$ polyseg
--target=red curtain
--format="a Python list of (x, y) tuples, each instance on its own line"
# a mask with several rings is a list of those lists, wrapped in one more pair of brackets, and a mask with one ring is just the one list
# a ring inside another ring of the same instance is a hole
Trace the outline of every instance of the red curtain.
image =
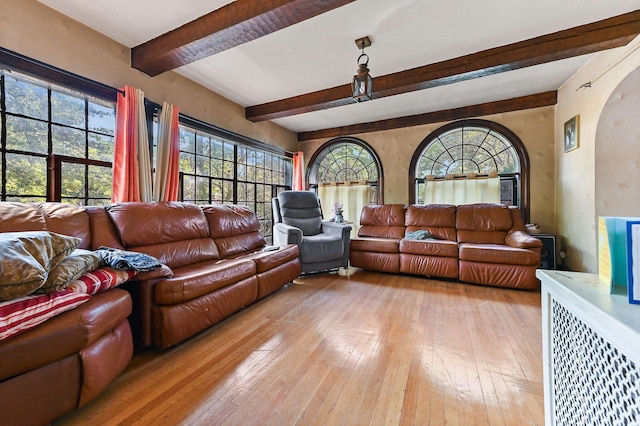
[(137, 112), (138, 107), (137, 102), (136, 89), (125, 85), (124, 94), (118, 91), (116, 111), (116, 123), (113, 167), (112, 202), (140, 201), (137, 154), (137, 137), (138, 133)]
[(293, 176), (292, 189), (301, 191), (305, 190), (304, 175), (304, 162), (303, 153), (300, 151), (293, 154)]

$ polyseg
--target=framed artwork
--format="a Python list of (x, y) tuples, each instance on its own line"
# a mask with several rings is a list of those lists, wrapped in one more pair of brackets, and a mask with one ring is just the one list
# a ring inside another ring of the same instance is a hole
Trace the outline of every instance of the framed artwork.
[(579, 115), (576, 115), (566, 122), (564, 124), (564, 152), (568, 152), (573, 150), (579, 147)]

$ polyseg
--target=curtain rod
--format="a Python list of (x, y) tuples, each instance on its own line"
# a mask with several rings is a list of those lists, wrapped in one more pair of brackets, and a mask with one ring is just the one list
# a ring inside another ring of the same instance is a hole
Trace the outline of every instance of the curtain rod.
[(593, 84), (626, 59), (637, 50), (640, 48), (640, 42), (638, 42), (631, 50), (626, 53), (607, 68), (597, 76), (593, 79), (582, 84), (575, 90), (576, 92), (582, 89), (587, 88), (591, 88)]
[(22, 72), (38, 77), (43, 78), (54, 83), (80, 90), (91, 95), (105, 99), (114, 100), (117, 93), (125, 94), (124, 90), (118, 89), (51, 65), (45, 63), (10, 50), (0, 47), (0, 64), (4, 65), (11, 70)]

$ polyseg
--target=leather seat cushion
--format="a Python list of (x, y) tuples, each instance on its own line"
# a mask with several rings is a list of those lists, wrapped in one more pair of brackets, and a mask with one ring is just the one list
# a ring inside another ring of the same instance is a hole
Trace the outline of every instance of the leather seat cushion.
[(256, 265), (251, 259), (229, 259), (223, 260), (202, 262), (172, 270), (175, 275), (157, 283), (154, 289), (154, 301), (159, 305), (167, 305), (185, 302), (215, 291), (256, 274)]
[(399, 253), (399, 240), (386, 238), (353, 238), (350, 242), (350, 251), (362, 251), (382, 253)]
[(532, 250), (515, 248), (507, 246), (487, 244), (482, 244), (460, 243), (460, 260), (475, 262), (500, 264), (515, 265), (535, 266), (539, 264), (540, 260), (539, 254)]
[(110, 332), (130, 315), (132, 310), (132, 302), (129, 293), (120, 289), (112, 289), (105, 292), (96, 294), (89, 300), (76, 308), (54, 317), (22, 334), (11, 338), (0, 343), (0, 380), (26, 372), (54, 362), (75, 353), (95, 341), (101, 336)]
[(247, 255), (243, 255), (241, 259), (252, 259), (256, 264), (257, 273), (263, 273), (297, 258), (299, 255), (299, 250), (297, 244), (289, 244), (284, 246), (280, 246), (277, 250), (264, 252), (260, 251)]
[(429, 256), (448, 257), (458, 258), (458, 245), (456, 241), (436, 240), (432, 239), (422, 240), (402, 239), (399, 244), (399, 249), (401, 253), (405, 253), (412, 254)]

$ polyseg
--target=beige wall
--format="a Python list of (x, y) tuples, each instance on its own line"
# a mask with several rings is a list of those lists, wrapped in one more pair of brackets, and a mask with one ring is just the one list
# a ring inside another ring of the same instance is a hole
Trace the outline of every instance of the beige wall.
[[(558, 233), (565, 238), (568, 249), (568, 265), (571, 270), (597, 273), (597, 237), (596, 224), (598, 215), (613, 214), (640, 216), (640, 211), (636, 210), (637, 203), (629, 200), (638, 197), (637, 184), (635, 192), (629, 188), (607, 195), (608, 188), (600, 186), (596, 194), (596, 179), (604, 179), (614, 185), (617, 179), (612, 174), (619, 173), (623, 176), (628, 171), (637, 168), (640, 141), (637, 137), (625, 146), (613, 140), (600, 140), (596, 145), (596, 135), (599, 125), (602, 133), (605, 126), (623, 126), (638, 135), (639, 118), (638, 111), (615, 119), (610, 117), (599, 124), (605, 105), (621, 81), (640, 65), (640, 50), (632, 51), (640, 42), (639, 37), (627, 46), (597, 54), (559, 89), (555, 130), (557, 163), (556, 202), (558, 218), (557, 225)], [(579, 149), (564, 153), (563, 134), (564, 123), (576, 114), (580, 116), (580, 134)], [(596, 166), (603, 161), (608, 162), (608, 157), (602, 157), (602, 149), (618, 157), (619, 165), (596, 173)], [(591, 81), (593, 87), (577, 90), (583, 83)], [(613, 66), (628, 53), (627, 58)]]
[(296, 134), (270, 122), (254, 123), (244, 120), (244, 108), (173, 72), (168, 72), (152, 78), (130, 67), (130, 49), (58, 13), (34, 0), (1, 0), (0, 5), (0, 46), (46, 63), (114, 87), (133, 86), (143, 90), (147, 98), (157, 103), (165, 101), (177, 105), (182, 113), (257, 140), (295, 152), (298, 146)]
[[(501, 124), (513, 131), (523, 142), (529, 154), (531, 174), (531, 221), (539, 224), (544, 232), (555, 233), (555, 204), (554, 139), (554, 107), (542, 107), (528, 110), (478, 117)], [(408, 172), (411, 159), (419, 144), (432, 132), (446, 123), (437, 123), (400, 129), (356, 135), (354, 136), (368, 143), (377, 153), (382, 163), (384, 179), (384, 203), (407, 203), (409, 196)], [(301, 146), (307, 163), (314, 151), (328, 140), (302, 141)]]

